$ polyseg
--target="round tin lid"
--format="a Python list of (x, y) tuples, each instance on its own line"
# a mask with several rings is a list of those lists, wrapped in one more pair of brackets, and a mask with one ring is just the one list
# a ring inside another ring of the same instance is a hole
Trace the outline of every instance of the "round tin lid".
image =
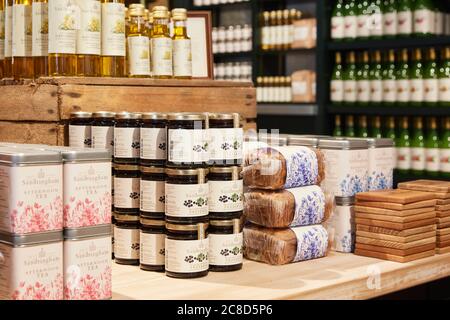
[(115, 114), (115, 119), (141, 119), (142, 117), (141, 113), (135, 113), (123, 111)]
[(319, 139), (319, 148), (324, 149), (334, 149), (349, 150), (364, 149), (368, 149), (368, 142), (366, 139), (360, 138), (351, 138), (331, 137), (329, 138)]
[(147, 113), (142, 113), (142, 119), (146, 120), (165, 120), (169, 117), (168, 116), (166, 113), (150, 112), (145, 112)]
[(201, 120), (205, 120), (205, 122), (208, 118), (207, 114), (203, 113), (185, 113), (181, 112), (183, 113), (172, 113), (168, 114), (168, 120), (171, 121), (184, 121)]
[(24, 165), (39, 164), (58, 163), (62, 163), (62, 156), (60, 152), (52, 151), (16, 148), (0, 147), (0, 163), (4, 163), (14, 165)]
[(92, 115), (93, 118), (114, 118), (116, 114), (115, 112), (105, 111), (96, 111), (98, 112), (94, 112)]
[(74, 118), (73, 119), (78, 118), (82, 118), (84, 119), (93, 117), (92, 116), (92, 112), (80, 111), (70, 112), (70, 118)]

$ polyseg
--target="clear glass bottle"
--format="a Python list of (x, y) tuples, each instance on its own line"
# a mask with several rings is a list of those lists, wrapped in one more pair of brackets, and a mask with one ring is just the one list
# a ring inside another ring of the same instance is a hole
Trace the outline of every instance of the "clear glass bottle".
[(48, 0), (33, 0), (32, 5), (32, 51), (34, 70), (34, 77), (36, 78), (48, 75), (48, 4)]
[(336, 115), (335, 118), (335, 123), (334, 127), (333, 136), (338, 137), (339, 137), (343, 136), (342, 126), (341, 125), (341, 117), (340, 115)]
[(100, 65), (101, 43), (101, 4), (99, 0), (77, 0), (77, 5), (78, 3), (80, 17), (79, 28), (77, 31), (77, 76), (100, 76)]
[(172, 40), (169, 33), (169, 13), (167, 8), (163, 6), (155, 6), (152, 10), (154, 20), (153, 25), (153, 31), (151, 43), (152, 45), (151, 53), (152, 73), (153, 77), (163, 79), (172, 78), (173, 74), (172, 59)]
[(12, 55), (12, 12), (13, 0), (3, 0), (5, 19), (4, 26), (5, 31), (4, 50), (4, 61), (3, 66), (4, 68), (3, 75), (5, 78), (9, 78), (13, 76)]
[(144, 17), (145, 15), (145, 10), (143, 6), (141, 7), (134, 7), (129, 9), (130, 21), (127, 31), (127, 62), (128, 60), (127, 71), (129, 77), (150, 77), (150, 69), (149, 34)]
[(172, 38), (173, 48), (173, 74), (174, 78), (181, 79), (190, 79), (192, 76), (192, 64), (191, 41), (187, 34), (187, 10), (183, 8), (177, 8), (172, 10), (172, 17), (174, 28), (174, 33)]
[(34, 78), (34, 71), (32, 53), (32, 4), (31, 0), (14, 0), (13, 9), (12, 48), (12, 53), (14, 62), (13, 67), (13, 74), (15, 79), (30, 78)]

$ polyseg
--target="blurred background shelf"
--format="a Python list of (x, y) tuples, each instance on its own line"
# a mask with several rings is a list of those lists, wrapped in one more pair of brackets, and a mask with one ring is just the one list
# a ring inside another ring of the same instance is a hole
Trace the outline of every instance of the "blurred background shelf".
[(339, 42), (334, 41), (328, 42), (327, 46), (329, 50), (334, 51), (361, 50), (393, 49), (398, 48), (416, 48), (433, 46), (435, 47), (444, 46), (448, 46), (450, 43), (450, 36), (446, 36), (420, 37), (416, 37), (410, 36), (412, 37), (386, 39), (372, 40), (339, 41)]
[(313, 116), (317, 115), (318, 106), (314, 104), (278, 103), (257, 103), (257, 113), (261, 115), (276, 115), (297, 116)]
[(360, 106), (332, 105), (328, 105), (327, 108), (328, 113), (333, 114), (344, 114), (361, 115), (384, 116), (445, 116), (450, 114), (450, 107), (415, 107), (411, 106), (401, 107), (394, 107), (372, 106)]

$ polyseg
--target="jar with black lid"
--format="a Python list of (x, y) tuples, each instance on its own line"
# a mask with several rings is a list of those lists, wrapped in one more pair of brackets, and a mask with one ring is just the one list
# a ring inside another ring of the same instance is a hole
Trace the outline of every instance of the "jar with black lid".
[(161, 113), (143, 113), (142, 116), (140, 136), (140, 161), (141, 165), (164, 166), (167, 158), (167, 114)]
[(190, 225), (166, 223), (166, 231), (165, 252), (166, 256), (165, 265), (166, 275), (170, 277), (179, 278), (195, 278), (207, 275), (209, 266), (208, 259), (209, 241), (208, 243), (207, 233), (208, 223), (188, 224)]
[(210, 151), (210, 164), (218, 166), (238, 165), (242, 163), (243, 155), (242, 149), (243, 145), (243, 130), (240, 126), (240, 116), (236, 113), (209, 113), (209, 129), (210, 143), (209, 147)]
[(165, 214), (167, 222), (183, 223), (190, 224), (207, 221), (208, 217), (208, 205), (209, 189), (207, 177), (208, 169), (201, 168), (193, 169), (182, 169), (166, 168), (166, 175), (165, 192), (166, 210)]
[(114, 212), (121, 214), (130, 214), (139, 216), (140, 200), (139, 202), (140, 194), (140, 169), (138, 165), (133, 165), (115, 164), (114, 189)]
[(112, 244), (112, 259), (114, 259), (114, 233), (115, 225), (116, 221), (115, 220), (114, 215), (112, 215), (111, 227), (112, 231), (112, 238), (111, 236)]
[(115, 213), (114, 240), (114, 252), (115, 262), (119, 264), (134, 265), (139, 265), (140, 249), (140, 229), (139, 216), (120, 214)]
[(114, 160), (116, 163), (135, 164), (139, 164), (140, 150), (140, 124), (141, 114), (139, 113), (121, 112), (116, 114), (115, 118), (114, 135)]
[(155, 219), (164, 219), (165, 213), (165, 170), (163, 167), (145, 166), (140, 167), (141, 172), (140, 189), (140, 213), (141, 217)]
[(92, 148), (99, 149), (106, 149), (110, 151), (113, 156), (114, 136), (115, 113), (107, 111), (99, 111), (93, 113), (92, 116), (93, 119), (91, 131), (92, 141)]
[(91, 148), (91, 134), (92, 116), (91, 112), (78, 111), (70, 113), (69, 130), (69, 146), (76, 148)]
[(239, 270), (242, 268), (243, 258), (243, 236), (242, 227), (243, 229), (242, 219), (236, 218), (238, 219), (224, 220), (210, 220), (210, 225), (208, 239), (209, 237), (209, 270), (221, 272)]
[(210, 167), (208, 176), (209, 190), (209, 199), (208, 203), (209, 207), (209, 214), (210, 218), (219, 219), (227, 219), (238, 218), (242, 215), (244, 206), (243, 202), (244, 198), (243, 189), (243, 180), (241, 175), (242, 167), (237, 166), (225, 167), (218, 166), (214, 167)]
[(201, 113), (176, 113), (168, 115), (168, 155), (167, 166), (172, 167), (188, 167), (192, 168), (197, 167), (205, 167), (209, 160), (209, 149), (208, 122), (208, 118), (207, 114)]
[(165, 240), (166, 236), (165, 227), (165, 221), (162, 219), (150, 219), (141, 217), (140, 220), (141, 224), (140, 241), (140, 268), (147, 271), (165, 271)]

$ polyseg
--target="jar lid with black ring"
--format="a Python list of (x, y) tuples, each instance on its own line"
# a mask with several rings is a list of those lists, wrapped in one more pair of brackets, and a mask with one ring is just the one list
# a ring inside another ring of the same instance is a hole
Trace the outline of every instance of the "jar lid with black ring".
[(139, 265), (140, 249), (140, 229), (139, 216), (115, 213), (114, 215), (116, 221), (114, 227), (114, 254), (115, 262), (119, 264), (132, 265)]
[(129, 165), (119, 164), (115, 163), (114, 188), (114, 211), (121, 214), (132, 214), (138, 216), (140, 208), (140, 169), (138, 165)]
[(209, 113), (209, 125), (210, 147), (210, 160), (209, 162), (211, 165), (222, 166), (238, 165), (242, 163), (243, 155), (242, 146), (243, 148), (243, 130), (240, 126), (240, 117), (238, 113)]
[(219, 219), (224, 219), (239, 218), (242, 214), (244, 206), (244, 198), (242, 172), (242, 167), (238, 166), (224, 167), (216, 166), (209, 168), (208, 180), (209, 186), (209, 212), (210, 218)]
[(142, 115), (140, 113), (120, 112), (115, 115), (114, 136), (114, 160), (116, 163), (135, 164), (139, 164), (140, 150), (140, 128)]
[(166, 235), (165, 250), (166, 256), (165, 265), (166, 275), (170, 277), (179, 278), (196, 278), (208, 275), (209, 265), (208, 258), (209, 244), (207, 231), (208, 227), (208, 223), (189, 224), (184, 224), (166, 223)]
[(172, 167), (187, 167), (191, 168), (200, 167), (205, 167), (209, 160), (209, 142), (208, 121), (208, 115), (204, 113), (173, 113), (168, 115), (168, 135), (167, 139), (168, 143), (168, 151), (167, 166)]
[(222, 272), (238, 270), (242, 268), (243, 256), (243, 218), (239, 219), (221, 220), (210, 219), (210, 224), (208, 237), (209, 239), (209, 267), (210, 271), (215, 271)]
[(166, 221), (171, 222), (175, 222), (189, 224), (199, 222), (203, 222), (208, 215), (208, 208), (209, 188), (207, 176), (209, 170), (204, 168), (190, 169), (184, 169), (166, 168), (165, 198), (166, 204)]
[(90, 148), (92, 143), (91, 138), (92, 112), (78, 111), (70, 113), (69, 128), (69, 146), (75, 148)]
[(145, 165), (164, 166), (167, 158), (167, 122), (168, 114), (162, 113), (148, 112), (150, 113), (142, 113), (141, 129), (140, 136), (140, 164)]
[(152, 166), (140, 166), (141, 173), (140, 188), (140, 213), (141, 217), (156, 219), (164, 219), (165, 213), (165, 178), (166, 180), (165, 168)]
[(164, 219), (152, 219), (141, 217), (140, 220), (141, 225), (140, 242), (140, 269), (148, 271), (164, 271), (165, 261), (165, 240), (166, 236)]

